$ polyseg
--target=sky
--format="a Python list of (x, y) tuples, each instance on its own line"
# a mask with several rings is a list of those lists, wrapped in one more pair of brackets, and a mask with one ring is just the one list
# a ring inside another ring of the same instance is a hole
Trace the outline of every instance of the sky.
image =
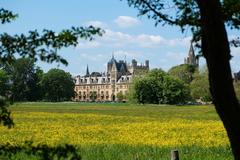
[[(69, 66), (60, 65), (55, 63), (49, 64), (42, 62), (37, 62), (37, 65), (41, 67), (45, 72), (52, 68), (59, 68), (71, 73), (73, 75), (84, 75), (86, 71), (86, 67), (88, 64), (90, 72), (102, 72), (106, 71), (106, 65), (113, 55), (118, 60), (126, 60), (130, 63), (132, 59), (136, 59), (141, 64), (146, 60), (150, 60), (150, 68), (161, 68), (166, 71), (172, 67), (183, 63), (184, 59), (187, 55), (190, 46), (191, 32), (189, 31), (182, 33), (180, 28), (169, 26), (160, 26), (155, 27), (154, 20), (147, 19), (146, 17), (137, 17), (138, 13), (136, 9), (128, 7), (126, 0), (39, 0), (0, 0), (0, 6), (6, 9), (11, 10), (20, 16), (14, 22), (0, 26), (0, 33), (5, 32), (12, 34), (26, 33), (30, 30), (36, 30), (41, 31), (44, 29), (51, 29), (57, 31), (75, 26), (87, 26), (92, 25), (105, 29), (105, 34), (101, 37), (97, 37), (92, 41), (80, 40), (77, 47), (71, 47), (62, 49), (59, 54), (69, 62)], [(231, 61), (232, 71), (236, 72), (240, 70), (240, 48), (231, 48), (231, 53), (233, 57)], [(228, 31), (229, 38), (239, 36), (239, 31)], [(201, 66), (204, 66), (206, 60), (200, 59)]]

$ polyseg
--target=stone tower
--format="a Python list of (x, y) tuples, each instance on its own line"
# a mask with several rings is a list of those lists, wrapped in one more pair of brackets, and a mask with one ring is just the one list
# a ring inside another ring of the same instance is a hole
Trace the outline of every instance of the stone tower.
[(194, 50), (192, 42), (191, 41), (190, 48), (188, 54), (188, 58), (187, 56), (184, 60), (184, 64), (188, 64), (198, 67), (199, 65), (199, 61), (197, 56), (195, 56)]
[(84, 76), (89, 77), (90, 75), (88, 66), (87, 64), (86, 75)]

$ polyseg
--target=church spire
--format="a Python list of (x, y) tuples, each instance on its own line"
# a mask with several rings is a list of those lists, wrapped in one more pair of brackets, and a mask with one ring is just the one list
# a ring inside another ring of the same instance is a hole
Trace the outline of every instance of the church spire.
[(114, 52), (112, 52), (112, 59), (116, 59), (114, 57)]
[(190, 47), (188, 55), (190, 56), (188, 57), (195, 57), (193, 45), (192, 40), (190, 46)]
[(87, 64), (86, 75), (87, 76), (91, 75), (89, 73), (89, 69)]

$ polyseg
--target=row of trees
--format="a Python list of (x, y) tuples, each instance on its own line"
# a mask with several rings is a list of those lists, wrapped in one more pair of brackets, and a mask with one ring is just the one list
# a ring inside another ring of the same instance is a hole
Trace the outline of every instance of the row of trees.
[(40, 101), (44, 100), (49, 101), (61, 101), (70, 100), (74, 95), (74, 83), (73, 79), (70, 74), (62, 70), (58, 69), (52, 69), (45, 73), (38, 67), (36, 67), (33, 60), (29, 58), (21, 58), (14, 61), (13, 63), (2, 66), (0, 72), (0, 95), (7, 97), (14, 101)]
[[(144, 76), (136, 77), (133, 83), (130, 93), (130, 100), (139, 103), (167, 104), (179, 104), (188, 102), (192, 101), (211, 102), (212, 100), (211, 94), (209, 90), (208, 72), (207, 68), (199, 69), (192, 65), (187, 64), (183, 64), (171, 68), (168, 72), (164, 72), (163, 70), (159, 69), (154, 69), (149, 72)], [(240, 83), (236, 81), (235, 85), (235, 89), (238, 96), (240, 99)]]

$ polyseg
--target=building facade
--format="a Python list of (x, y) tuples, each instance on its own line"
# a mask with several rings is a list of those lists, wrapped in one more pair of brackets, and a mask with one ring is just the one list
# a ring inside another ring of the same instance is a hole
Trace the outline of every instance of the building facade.
[[(146, 60), (144, 65), (138, 65), (136, 60), (134, 59), (133, 59), (131, 64), (129, 64), (125, 61), (122, 60), (118, 61), (113, 56), (107, 64), (107, 71), (102, 73), (97, 72), (93, 72), (90, 74), (88, 66), (87, 67), (86, 73), (84, 76), (80, 76), (80, 75), (75, 77), (75, 96), (74, 100), (76, 101), (80, 101), (84, 102), (89, 101), (97, 101), (101, 102), (112, 101), (117, 101), (119, 100), (118, 95), (126, 95), (129, 90), (130, 85), (134, 75), (139, 74), (143, 72), (147, 72), (149, 69), (149, 62), (150, 61)], [(121, 100), (126, 101), (126, 98)]]

